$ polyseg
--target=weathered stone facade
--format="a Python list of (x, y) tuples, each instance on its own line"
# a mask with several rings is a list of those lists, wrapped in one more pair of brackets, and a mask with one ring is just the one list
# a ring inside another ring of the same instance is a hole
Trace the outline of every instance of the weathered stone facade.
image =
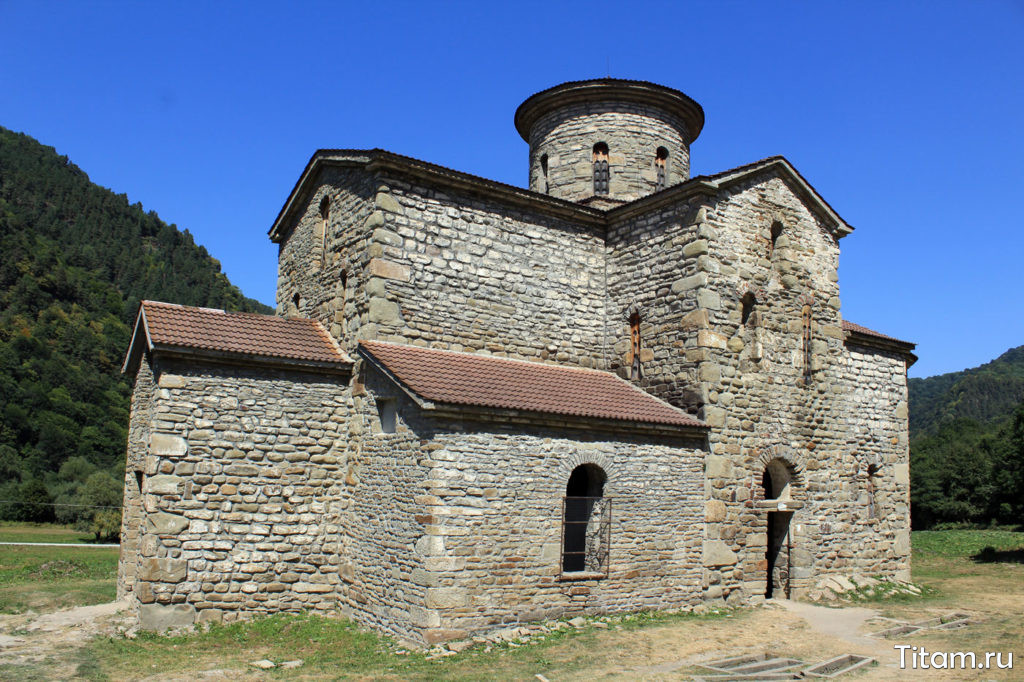
[[(510, 622), (565, 613), (680, 607), (708, 599), (750, 604), (768, 595), (801, 597), (829, 575), (909, 576), (909, 490), (906, 370), (914, 346), (842, 321), (838, 279), (839, 242), (851, 229), (783, 158), (775, 157), (714, 176), (689, 179), (689, 146), (703, 126), (703, 111), (682, 93), (642, 82), (603, 80), (564, 84), (526, 100), (515, 121), (530, 146), (530, 190), (511, 187), (378, 150), (327, 150), (315, 154), (270, 232), (279, 245), (278, 314), (315, 318), (355, 362), (350, 372), (243, 362), (214, 355), (189, 359), (151, 350), (139, 361), (131, 420), (119, 593), (137, 602), (143, 626), (154, 627), (295, 609), (342, 610), (363, 623), (427, 644)], [(575, 416), (464, 406), (440, 412), (370, 357), (359, 342), (367, 339), (613, 372), (707, 424), (677, 429)], [(595, 508), (608, 516), (602, 573), (567, 571), (563, 509), (575, 471), (585, 469), (603, 476)], [(609, 193), (594, 197), (594, 145), (609, 145)], [(669, 151), (661, 177), (653, 160), (660, 146)]]

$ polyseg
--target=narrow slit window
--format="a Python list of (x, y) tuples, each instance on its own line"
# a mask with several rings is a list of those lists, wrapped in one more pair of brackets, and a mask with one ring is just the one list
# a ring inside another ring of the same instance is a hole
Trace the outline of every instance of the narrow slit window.
[(803, 364), (803, 374), (805, 382), (810, 382), (812, 378), (812, 324), (811, 307), (807, 305), (803, 307), (802, 316), (802, 328)]
[(663, 189), (667, 186), (667, 168), (669, 153), (666, 147), (658, 147), (655, 159), (656, 183), (656, 190), (659, 191)]
[(642, 378), (641, 353), (641, 343), (640, 316), (638, 312), (634, 312), (629, 318), (629, 322), (631, 342), (631, 361), (630, 376), (631, 380), (638, 380)]
[(328, 231), (330, 212), (330, 198), (324, 197), (321, 202), (320, 207), (320, 232), (321, 242), (320, 246), (321, 254), (321, 266), (327, 265), (327, 245)]
[(873, 519), (879, 518), (876, 496), (877, 492), (877, 483), (878, 465), (872, 464), (867, 467), (865, 484), (867, 495), (867, 512), (868, 518)]
[(753, 293), (748, 292), (742, 297), (741, 320), (741, 324), (746, 327), (752, 327), (756, 326), (756, 317), (755, 313), (756, 303), (756, 298)]
[(609, 149), (607, 144), (603, 142), (599, 142), (593, 146), (593, 186), (595, 195), (607, 195), (609, 192), (610, 172), (609, 167)]
[(381, 429), (381, 433), (389, 434), (396, 433), (397, 427), (397, 401), (393, 399), (377, 399), (377, 406)]
[(773, 254), (776, 247), (777, 241), (783, 231), (783, 226), (781, 222), (775, 220), (770, 229), (770, 236), (769, 255)]
[(549, 188), (548, 165), (549, 162), (547, 154), (543, 154), (540, 158), (540, 163), (543, 181), (544, 193), (549, 193)]

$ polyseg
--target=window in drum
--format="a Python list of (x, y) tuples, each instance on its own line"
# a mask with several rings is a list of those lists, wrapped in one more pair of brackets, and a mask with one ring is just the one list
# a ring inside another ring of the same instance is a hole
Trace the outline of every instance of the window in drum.
[(666, 147), (658, 147), (655, 159), (656, 181), (656, 192), (664, 189), (667, 185), (667, 169), (669, 153)]
[(595, 195), (607, 195), (609, 192), (610, 172), (609, 167), (609, 149), (607, 144), (603, 142), (599, 142), (593, 146), (593, 187)]

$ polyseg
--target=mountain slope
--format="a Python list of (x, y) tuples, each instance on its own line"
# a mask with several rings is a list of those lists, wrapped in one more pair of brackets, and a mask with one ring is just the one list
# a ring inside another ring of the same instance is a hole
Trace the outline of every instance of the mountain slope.
[[(0, 501), (37, 493), (42, 480), (51, 496), (69, 500), (81, 499), (85, 480), (101, 481), (94, 475), (103, 472), (117, 482), (123, 463), (131, 381), (118, 373), (129, 340), (130, 324), (141, 298), (252, 312), (272, 312), (267, 306), (246, 297), (228, 281), (217, 262), (191, 236), (121, 196), (96, 185), (70, 161), (30, 137), (0, 128), (0, 293)], [(25, 517), (28, 505), (0, 505), (0, 517)]]
[(966, 419), (981, 423), (987, 423), (1010, 415), (1024, 399), (1024, 345), (1007, 351), (994, 360), (978, 367), (922, 379), (910, 379), (908, 383), (910, 428), (912, 438), (936, 433), (942, 424), (953, 420)]

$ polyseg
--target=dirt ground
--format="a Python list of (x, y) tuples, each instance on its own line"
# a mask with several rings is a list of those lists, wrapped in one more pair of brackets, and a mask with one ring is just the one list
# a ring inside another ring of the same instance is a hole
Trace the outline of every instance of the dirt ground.
[[(552, 682), (563, 680), (686, 680), (703, 673), (697, 666), (714, 659), (749, 654), (768, 653), (815, 663), (844, 654), (861, 654), (877, 659), (879, 664), (842, 678), (861, 680), (987, 680), (1024, 679), (1024, 563), (987, 564), (940, 557), (919, 562), (915, 571), (934, 591), (933, 596), (917, 599), (826, 605), (777, 600), (715, 618), (671, 620), (642, 627), (589, 627), (559, 641), (473, 657), (473, 650), (416, 669), (415, 679), (535, 679), (538, 673)], [(258, 671), (247, 663), (265, 656), (299, 657), (302, 653), (274, 650), (273, 642), (260, 652), (244, 646), (200, 651), (189, 644), (163, 646), (151, 641), (149, 650), (163, 658), (140, 661), (139, 650), (115, 644), (131, 619), (118, 602), (74, 608), (43, 615), (29, 613), (0, 616), (0, 679), (35, 680), (70, 679), (223, 680), (375, 678), (406, 679), (391, 654), (369, 673), (354, 674), (311, 662), (294, 670)], [(924, 646), (929, 651), (972, 651), (981, 657), (989, 651), (1014, 654), (1014, 670), (946, 670), (900, 669), (897, 644)], [(885, 618), (914, 622), (953, 612), (967, 612), (973, 623), (963, 630), (920, 633), (889, 640), (866, 636), (891, 625)], [(112, 635), (115, 643), (100, 654), (89, 650), (91, 638)]]

